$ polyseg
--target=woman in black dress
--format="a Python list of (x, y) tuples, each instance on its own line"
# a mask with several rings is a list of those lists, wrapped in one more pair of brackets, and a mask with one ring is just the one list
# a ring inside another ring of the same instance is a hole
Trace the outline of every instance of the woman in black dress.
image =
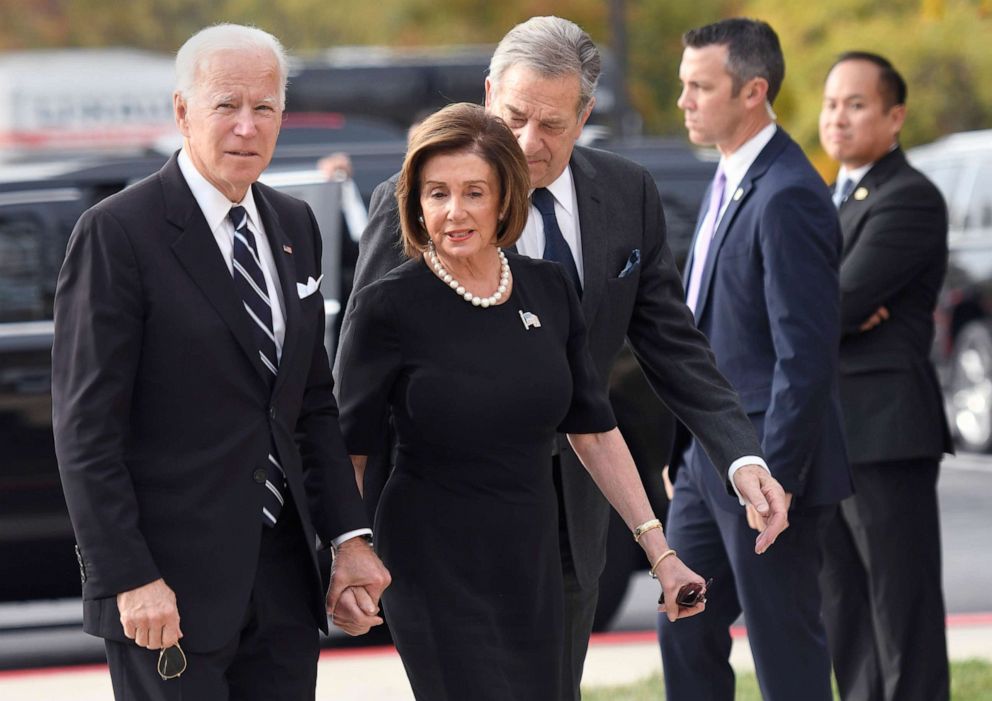
[[(639, 541), (660, 579), (668, 602), (684, 586), (703, 582), (670, 551), (643, 490), (633, 462), (619, 434), (603, 385), (587, 352), (584, 323), (575, 291), (560, 266), (503, 251), (518, 239), (529, 213), (528, 166), (510, 129), (479, 106), (451, 105), (426, 120), (413, 135), (397, 188), (404, 247), (411, 260), (356, 295), (350, 333), (341, 342), (339, 395), (342, 427), (361, 486), (366, 456), (379, 448), (391, 412), (397, 437), (396, 466), (381, 496), (375, 524), (377, 550), (394, 578), (384, 597), (385, 615), (418, 700), (550, 701), (557, 699), (562, 640), (562, 584), (557, 531), (558, 516), (550, 459), (555, 433), (566, 433), (590, 474), (633, 531), (641, 525)], [(672, 617), (698, 614), (705, 599), (690, 608), (673, 607)]]

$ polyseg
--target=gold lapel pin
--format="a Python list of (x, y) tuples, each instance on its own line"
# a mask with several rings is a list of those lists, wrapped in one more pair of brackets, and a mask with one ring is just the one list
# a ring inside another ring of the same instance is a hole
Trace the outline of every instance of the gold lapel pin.
[(733, 200), (735, 201), (739, 201), (742, 197), (744, 193), (743, 188), (739, 187), (735, 192), (733, 196)]
[(282, 247), (283, 251), (287, 254), (292, 254), (293, 250), (291, 245), (284, 244)]
[(864, 187), (858, 187), (854, 193), (854, 199), (858, 201), (862, 201), (868, 197), (869, 193), (868, 189)]

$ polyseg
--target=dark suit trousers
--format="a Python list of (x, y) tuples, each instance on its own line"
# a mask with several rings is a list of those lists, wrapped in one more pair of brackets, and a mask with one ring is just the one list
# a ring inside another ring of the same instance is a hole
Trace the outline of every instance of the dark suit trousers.
[(712, 503), (706, 490), (699, 486), (692, 471), (685, 466), (677, 474), (674, 498), (670, 506), (666, 533), (669, 545), (678, 551), (679, 558), (704, 578), (713, 578), (704, 613), (671, 623), (664, 614), (659, 614), (659, 640), (662, 652), (666, 694), (670, 701), (733, 701), (736, 681), (729, 660), (732, 642), (729, 629), (743, 609), (762, 697), (767, 701), (831, 701), (830, 661), (820, 613), (819, 576), (823, 533), (836, 508), (832, 506), (795, 509), (789, 514), (790, 526), (764, 555), (754, 554), (755, 531), (747, 525), (744, 508), (732, 512)]
[(191, 651), (180, 641), (187, 658), (187, 671), (177, 678), (163, 681), (156, 672), (158, 653), (133, 644), (106, 640), (106, 650), (116, 701), (272, 701), (313, 701), (315, 694), (318, 632), (310, 605), (314, 595), (312, 567), (302, 534), (300, 521), (292, 502), (288, 501), (275, 528), (263, 528), (259, 560), (253, 589), (242, 631), (219, 650), (204, 653)]
[(824, 614), (839, 690), (844, 701), (939, 701), (949, 699), (949, 678), (945, 629), (945, 610), (942, 589), (939, 514), (936, 490), (939, 462), (932, 459), (853, 464), (852, 471), (856, 494), (845, 500), (827, 532), (823, 573)]

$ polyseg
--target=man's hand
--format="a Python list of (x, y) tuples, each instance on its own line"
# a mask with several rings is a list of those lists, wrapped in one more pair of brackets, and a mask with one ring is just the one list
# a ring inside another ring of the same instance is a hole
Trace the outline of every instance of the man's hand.
[[(367, 591), (362, 587), (348, 587), (339, 598), (332, 614), (332, 622), (349, 635), (356, 636), (366, 634), (372, 627), (383, 624), (383, 618), (378, 615), (378, 607), (373, 604)], [(371, 615), (366, 612), (371, 609), (377, 613)]]
[(787, 495), (781, 486), (768, 471), (759, 465), (745, 465), (734, 473), (734, 483), (745, 502), (745, 506), (754, 510), (756, 515), (760, 515), (764, 523), (764, 527), (756, 540), (755, 550), (756, 554), (763, 554), (775, 541), (780, 533), (788, 527), (788, 509), (791, 503), (791, 494)]
[(674, 497), (674, 486), (670, 479), (670, 465), (664, 465), (662, 472), (662, 478), (665, 494), (670, 502)]
[(158, 650), (174, 646), (183, 635), (179, 626), (180, 619), (174, 593), (161, 578), (148, 584), (118, 594), (116, 599), (122, 625), (126, 636), (134, 641), (137, 645), (153, 650)]
[(349, 629), (358, 630), (364, 626), (379, 625), (383, 620), (378, 616), (380, 595), (392, 580), (388, 571), (363, 538), (351, 538), (337, 547), (331, 571), (331, 581), (326, 600), (326, 610), (338, 626), (338, 618), (349, 628), (341, 627), (350, 633)]
[(890, 318), (890, 311), (883, 305), (878, 308), (872, 315), (859, 326), (859, 332), (865, 332), (874, 328)]

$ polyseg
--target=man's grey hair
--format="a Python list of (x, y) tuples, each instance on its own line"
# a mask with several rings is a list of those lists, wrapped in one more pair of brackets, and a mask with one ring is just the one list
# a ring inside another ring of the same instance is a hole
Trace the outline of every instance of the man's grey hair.
[(288, 76), (288, 63), (285, 50), (281, 43), (275, 36), (255, 27), (227, 23), (214, 25), (201, 30), (188, 39), (177, 52), (175, 65), (176, 77), (176, 91), (188, 101), (194, 97), (197, 85), (197, 73), (202, 63), (215, 53), (230, 50), (269, 51), (276, 60), (279, 73), (279, 109), (285, 108), (285, 95)]
[(489, 70), (489, 77), (493, 91), (498, 91), (500, 81), (506, 70), (513, 66), (523, 66), (546, 78), (557, 78), (565, 76), (578, 75), (580, 80), (580, 94), (577, 112), (581, 115), (594, 95), (601, 70), (601, 59), (599, 51), (587, 33), (573, 22), (554, 16), (532, 18), (516, 26), (507, 33), (498, 45), (491, 59)]

